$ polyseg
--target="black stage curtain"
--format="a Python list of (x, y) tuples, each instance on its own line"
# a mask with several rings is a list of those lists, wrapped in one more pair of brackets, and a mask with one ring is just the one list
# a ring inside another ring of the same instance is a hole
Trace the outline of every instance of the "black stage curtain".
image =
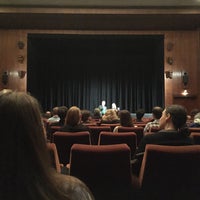
[(163, 107), (164, 103), (164, 70), (163, 66), (164, 60), (164, 40), (163, 35), (65, 35), (43, 34), (28, 34), (28, 57), (27, 90), (40, 101), (43, 111), (50, 110), (55, 106), (65, 105), (68, 107), (76, 105), (82, 109), (88, 109), (92, 111), (96, 107), (98, 107), (102, 100), (106, 100), (107, 107), (110, 108), (114, 101), (120, 109), (127, 109), (131, 112), (135, 112), (139, 108), (144, 108), (146, 112), (151, 112), (153, 106), (158, 105)]

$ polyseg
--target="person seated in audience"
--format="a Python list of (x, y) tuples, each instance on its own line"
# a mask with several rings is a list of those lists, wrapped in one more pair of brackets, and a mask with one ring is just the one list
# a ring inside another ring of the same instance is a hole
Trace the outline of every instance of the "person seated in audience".
[(106, 101), (104, 100), (103, 99), (100, 106), (99, 104), (99, 108), (102, 116), (104, 115), (107, 110)]
[(94, 109), (93, 113), (92, 118), (96, 120), (100, 120), (102, 117), (101, 113), (99, 108), (94, 108)]
[(84, 109), (82, 110), (81, 111), (81, 116), (82, 114), (81, 121), (84, 125), (85, 124), (92, 123), (92, 115), (90, 111), (91, 110)]
[(49, 119), (51, 117), (51, 113), (48, 109), (43, 115), (43, 116), (45, 119)]
[(59, 122), (53, 124), (51, 125), (64, 126), (66, 116), (68, 111), (68, 107), (64, 106), (59, 106), (58, 109), (58, 117), (60, 118)]
[(52, 117), (51, 117), (46, 121), (50, 124), (57, 123), (60, 121), (60, 117), (58, 115), (58, 111), (59, 107), (57, 106), (53, 108), (52, 111)]
[(200, 127), (200, 112), (198, 113), (194, 116), (193, 124), (192, 122), (189, 126), (190, 127)]
[(191, 113), (187, 115), (187, 124), (189, 127), (192, 123), (193, 125), (194, 120), (194, 116), (198, 113), (200, 112), (200, 110), (198, 108), (194, 108), (189, 112)]
[(119, 123), (120, 121), (118, 116), (116, 112), (117, 111), (115, 111), (112, 109), (107, 109), (107, 110), (104, 115), (103, 115), (101, 120), (101, 124), (110, 124)]
[(138, 146), (138, 148), (136, 152), (136, 161), (134, 165), (133, 164), (133, 169), (134, 173), (138, 174), (141, 164), (146, 144), (150, 144), (169, 145), (175, 146), (186, 145), (190, 145), (194, 144), (193, 140), (189, 137), (189, 130), (187, 124), (186, 126), (187, 116), (187, 112), (185, 108), (183, 106), (174, 104), (167, 107), (163, 110), (162, 115), (159, 121), (159, 125), (160, 131), (157, 132), (153, 134), (149, 134), (143, 137)]
[(162, 115), (163, 108), (158, 106), (154, 106), (156, 107), (153, 107), (152, 112), (153, 121), (151, 122), (149, 122), (145, 125), (144, 130), (144, 136), (147, 132), (151, 132), (151, 128), (159, 128), (159, 121)]
[(52, 131), (53, 129), (54, 131), (54, 127), (52, 130), (52, 128), (52, 127), (56, 126), (62, 128), (60, 127), (64, 126), (66, 114), (67, 114), (68, 108), (65, 106), (59, 106), (57, 112), (57, 116), (61, 119), (57, 122), (56, 120), (56, 122), (46, 123), (46, 126), (45, 126), (47, 134), (48, 139), (50, 139), (52, 134)]
[(145, 110), (141, 108), (137, 110), (136, 111), (136, 122), (144, 122), (143, 119), (145, 112)]
[(70, 132), (89, 131), (89, 128), (85, 125), (82, 124), (81, 119), (82, 117), (80, 108), (77, 107), (77, 106), (74, 106), (70, 107), (67, 113), (64, 126), (59, 130), (63, 131)]
[(51, 112), (47, 110), (46, 112), (42, 113), (42, 119), (44, 123), (46, 130), (48, 125), (48, 123), (49, 125), (48, 120), (51, 116)]
[(127, 110), (122, 110), (119, 112), (120, 126), (116, 126), (113, 131), (114, 132), (118, 132), (118, 128), (121, 127), (134, 127), (133, 121), (131, 115), (131, 113)]
[(1, 175), (0, 182), (0, 199), (5, 200), (15, 199), (20, 200), (44, 200), (51, 200), (55, 199), (64, 200), (95, 200), (91, 192), (84, 182), (72, 176), (62, 174), (58, 172), (51, 166), (50, 157), (47, 147), (46, 138), (42, 120), (41, 107), (36, 99), (28, 93), (22, 92), (10, 91), (5, 93), (0, 92), (0, 120), (3, 125), (1, 128), (1, 138), (0, 143), (1, 149), (0, 154), (1, 160), (0, 171)]

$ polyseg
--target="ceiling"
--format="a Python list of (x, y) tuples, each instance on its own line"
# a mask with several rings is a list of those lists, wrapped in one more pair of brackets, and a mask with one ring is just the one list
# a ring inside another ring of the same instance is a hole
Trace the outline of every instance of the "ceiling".
[(3, 6), (30, 6), (57, 7), (96, 7), (128, 7), (155, 6), (165, 6), (163, 7), (170, 6), (176, 6), (174, 7), (181, 6), (189, 7), (194, 6), (192, 7), (200, 6), (200, 0), (149, 0), (41, 0), (28, 0), (30, 1), (24, 0), (0, 0), (0, 5)]
[(25, 0), (0, 0), (0, 29), (52, 29), (91, 30), (199, 30), (200, 26), (200, 0), (135, 0), (58, 0), (33, 0), (29, 1)]

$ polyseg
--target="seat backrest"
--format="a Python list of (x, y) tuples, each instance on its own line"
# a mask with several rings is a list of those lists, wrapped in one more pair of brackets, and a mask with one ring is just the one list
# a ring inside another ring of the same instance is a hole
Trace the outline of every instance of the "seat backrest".
[(98, 140), (100, 132), (103, 131), (111, 131), (111, 129), (109, 125), (104, 125), (106, 126), (102, 125), (98, 125), (100, 126), (89, 126), (90, 131), (91, 135), (91, 142), (93, 145), (97, 145), (98, 144)]
[(91, 144), (90, 134), (89, 131), (73, 132), (64, 132), (56, 131), (53, 135), (53, 141), (56, 145), (60, 162), (61, 163), (65, 166), (69, 163), (71, 146), (74, 144)]
[(113, 131), (115, 127), (120, 125), (120, 123), (114, 123), (108, 124), (110, 123), (104, 124), (102, 122), (101, 126), (110, 126), (110, 130)]
[(47, 131), (47, 139), (51, 142), (53, 142), (53, 135), (56, 131), (60, 131), (61, 127), (62, 126), (52, 125), (48, 125), (46, 129)]
[(139, 180), (141, 188), (144, 193), (148, 198), (153, 199), (196, 199), (197, 195), (199, 195), (200, 177), (200, 145), (178, 146), (167, 146), (151, 144), (147, 144), (145, 150), (145, 151), (139, 176)]
[(194, 144), (200, 145), (200, 132), (191, 132), (190, 135), (191, 139), (192, 138), (194, 142)]
[(130, 147), (131, 153), (131, 158), (133, 158), (135, 154), (137, 145), (137, 136), (135, 132), (118, 132), (116, 133), (112, 132), (102, 131), (99, 136), (98, 145), (102, 145), (119, 144), (124, 143), (128, 145)]
[(55, 168), (58, 173), (61, 173), (61, 168), (59, 159), (57, 149), (55, 144), (53, 143), (48, 142), (47, 144), (47, 148), (49, 152), (50, 156), (50, 159), (52, 167)]
[(111, 194), (120, 195), (126, 195), (130, 192), (130, 188), (132, 185), (132, 180), (130, 158), (130, 149), (127, 144), (102, 145), (92, 145), (74, 144), (71, 149), (70, 166), (70, 175), (77, 177), (86, 183), (93, 193), (97, 199), (118, 199), (113, 196), (111, 198)]
[(137, 144), (138, 146), (140, 142), (143, 137), (143, 133), (144, 127), (139, 126), (137, 127), (124, 127), (122, 126), (118, 128), (118, 132), (135, 132), (137, 136)]
[(189, 131), (192, 132), (199, 132), (200, 134), (200, 127), (189, 127)]

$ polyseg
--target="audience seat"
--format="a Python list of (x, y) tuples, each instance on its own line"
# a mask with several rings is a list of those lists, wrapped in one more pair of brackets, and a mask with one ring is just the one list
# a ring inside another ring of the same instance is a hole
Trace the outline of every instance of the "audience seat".
[(54, 169), (55, 167), (55, 170), (59, 173), (61, 173), (61, 166), (58, 155), (57, 149), (55, 144), (53, 143), (47, 143), (47, 147), (48, 151), (49, 151), (51, 164)]
[(143, 137), (143, 133), (144, 127), (122, 127), (122, 126), (118, 128), (118, 132), (135, 132), (137, 136), (137, 145), (138, 145)]
[(53, 142), (53, 135), (55, 132), (60, 130), (61, 128), (61, 126), (53, 125), (48, 125), (46, 129), (47, 133), (47, 140), (48, 138), (49, 142)]
[(148, 144), (146, 147), (139, 176), (139, 184), (141, 189), (144, 196), (143, 199), (160, 199), (164, 200), (179, 199), (190, 199), (195, 200), (200, 199), (200, 145), (178, 146), (165, 146), (152, 144)]
[(90, 130), (91, 138), (91, 142), (93, 145), (97, 145), (98, 144), (98, 140), (100, 132), (103, 131), (111, 131), (111, 129), (109, 125), (104, 125), (106, 126), (100, 125), (98, 126), (88, 126)]
[(200, 127), (189, 127), (189, 131), (192, 132), (199, 132), (200, 134)]
[(190, 135), (191, 139), (192, 138), (194, 142), (194, 144), (200, 145), (200, 132), (191, 132)]
[(77, 177), (86, 183), (93, 193), (96, 200), (129, 200), (133, 199), (132, 195), (133, 193), (131, 168), (130, 159), (130, 149), (127, 144), (101, 145), (94, 145), (74, 144), (71, 149), (70, 160), (70, 175)]
[(137, 137), (136, 133), (132, 132), (118, 132), (118, 133), (102, 131), (99, 136), (98, 145), (102, 145), (119, 144), (124, 143), (128, 145), (130, 147), (131, 153), (131, 160), (134, 156), (136, 151), (137, 143)]
[(109, 124), (108, 123), (106, 124), (101, 124), (101, 126), (110, 126), (110, 131), (113, 131), (115, 127), (120, 125), (120, 123), (115, 123), (111, 124), (113, 123)]
[(70, 154), (71, 146), (76, 143), (79, 144), (91, 144), (90, 134), (89, 131), (73, 132), (64, 132), (56, 131), (53, 135), (53, 141), (56, 145), (60, 162), (61, 163), (65, 166), (69, 163), (70, 158)]

